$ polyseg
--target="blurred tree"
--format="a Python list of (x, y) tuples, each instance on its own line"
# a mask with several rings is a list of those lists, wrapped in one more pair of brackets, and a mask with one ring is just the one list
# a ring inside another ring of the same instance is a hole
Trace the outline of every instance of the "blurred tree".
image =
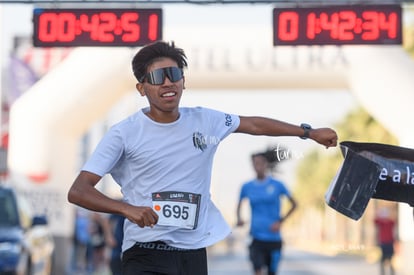
[(406, 5), (404, 9), (407, 20), (404, 20), (403, 35), (403, 47), (408, 51), (410, 55), (414, 58), (414, 6), (410, 5)]

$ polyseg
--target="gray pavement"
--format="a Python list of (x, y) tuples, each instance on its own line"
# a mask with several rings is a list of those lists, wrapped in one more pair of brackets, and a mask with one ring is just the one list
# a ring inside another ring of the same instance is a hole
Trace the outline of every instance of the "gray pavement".
[[(379, 268), (377, 263), (369, 263), (362, 257), (354, 255), (343, 255), (331, 256), (285, 247), (283, 256), (278, 275), (339, 275), (374, 275), (379, 274)], [(252, 275), (251, 267), (247, 257), (246, 251), (239, 249), (230, 254), (223, 252), (209, 252), (209, 275)]]

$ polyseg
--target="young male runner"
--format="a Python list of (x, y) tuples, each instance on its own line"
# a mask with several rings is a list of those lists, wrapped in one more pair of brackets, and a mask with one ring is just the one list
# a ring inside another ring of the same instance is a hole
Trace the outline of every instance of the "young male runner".
[[(334, 130), (327, 128), (312, 129), (307, 125), (297, 126), (273, 119), (261, 117), (245, 117), (201, 107), (189, 108), (179, 106), (184, 87), (185, 79), (183, 71), (188, 64), (183, 50), (171, 44), (159, 41), (148, 45), (139, 50), (132, 60), (132, 68), (137, 81), (136, 88), (141, 95), (147, 97), (150, 107), (143, 108), (112, 127), (103, 138), (90, 158), (83, 166), (68, 193), (68, 201), (94, 211), (119, 214), (125, 216), (123, 249), (123, 275), (156, 274), (202, 275), (207, 273), (206, 247), (223, 239), (230, 233), (230, 228), (210, 198), (210, 182), (213, 158), (220, 141), (232, 133), (242, 133), (254, 135), (281, 136), (292, 136), (309, 138), (326, 147), (337, 146), (337, 136)], [(105, 174), (110, 174), (120, 186), (123, 197), (122, 201), (110, 198), (94, 187)]]

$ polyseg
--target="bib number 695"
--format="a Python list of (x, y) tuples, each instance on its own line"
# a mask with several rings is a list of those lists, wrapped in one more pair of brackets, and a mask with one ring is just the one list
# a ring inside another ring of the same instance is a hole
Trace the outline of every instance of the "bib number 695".
[(184, 205), (185, 206), (175, 205), (165, 204), (162, 209), (162, 211), (163, 215), (167, 218), (173, 217), (177, 219), (181, 219), (186, 220), (189, 218), (189, 207)]

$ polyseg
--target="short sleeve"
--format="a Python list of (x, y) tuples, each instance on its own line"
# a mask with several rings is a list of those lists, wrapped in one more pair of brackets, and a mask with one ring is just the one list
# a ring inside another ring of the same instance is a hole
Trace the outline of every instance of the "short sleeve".
[(240, 117), (237, 115), (214, 110), (206, 108), (204, 108), (205, 112), (207, 113), (209, 118), (210, 124), (214, 129), (215, 135), (219, 137), (221, 141), (222, 140), (235, 131), (236, 131), (240, 124)]
[(90, 172), (98, 175), (103, 176), (111, 171), (115, 167), (117, 163), (122, 157), (124, 150), (124, 144), (120, 132), (117, 128), (113, 127), (107, 132), (99, 143), (90, 157), (84, 165), (81, 170)]

